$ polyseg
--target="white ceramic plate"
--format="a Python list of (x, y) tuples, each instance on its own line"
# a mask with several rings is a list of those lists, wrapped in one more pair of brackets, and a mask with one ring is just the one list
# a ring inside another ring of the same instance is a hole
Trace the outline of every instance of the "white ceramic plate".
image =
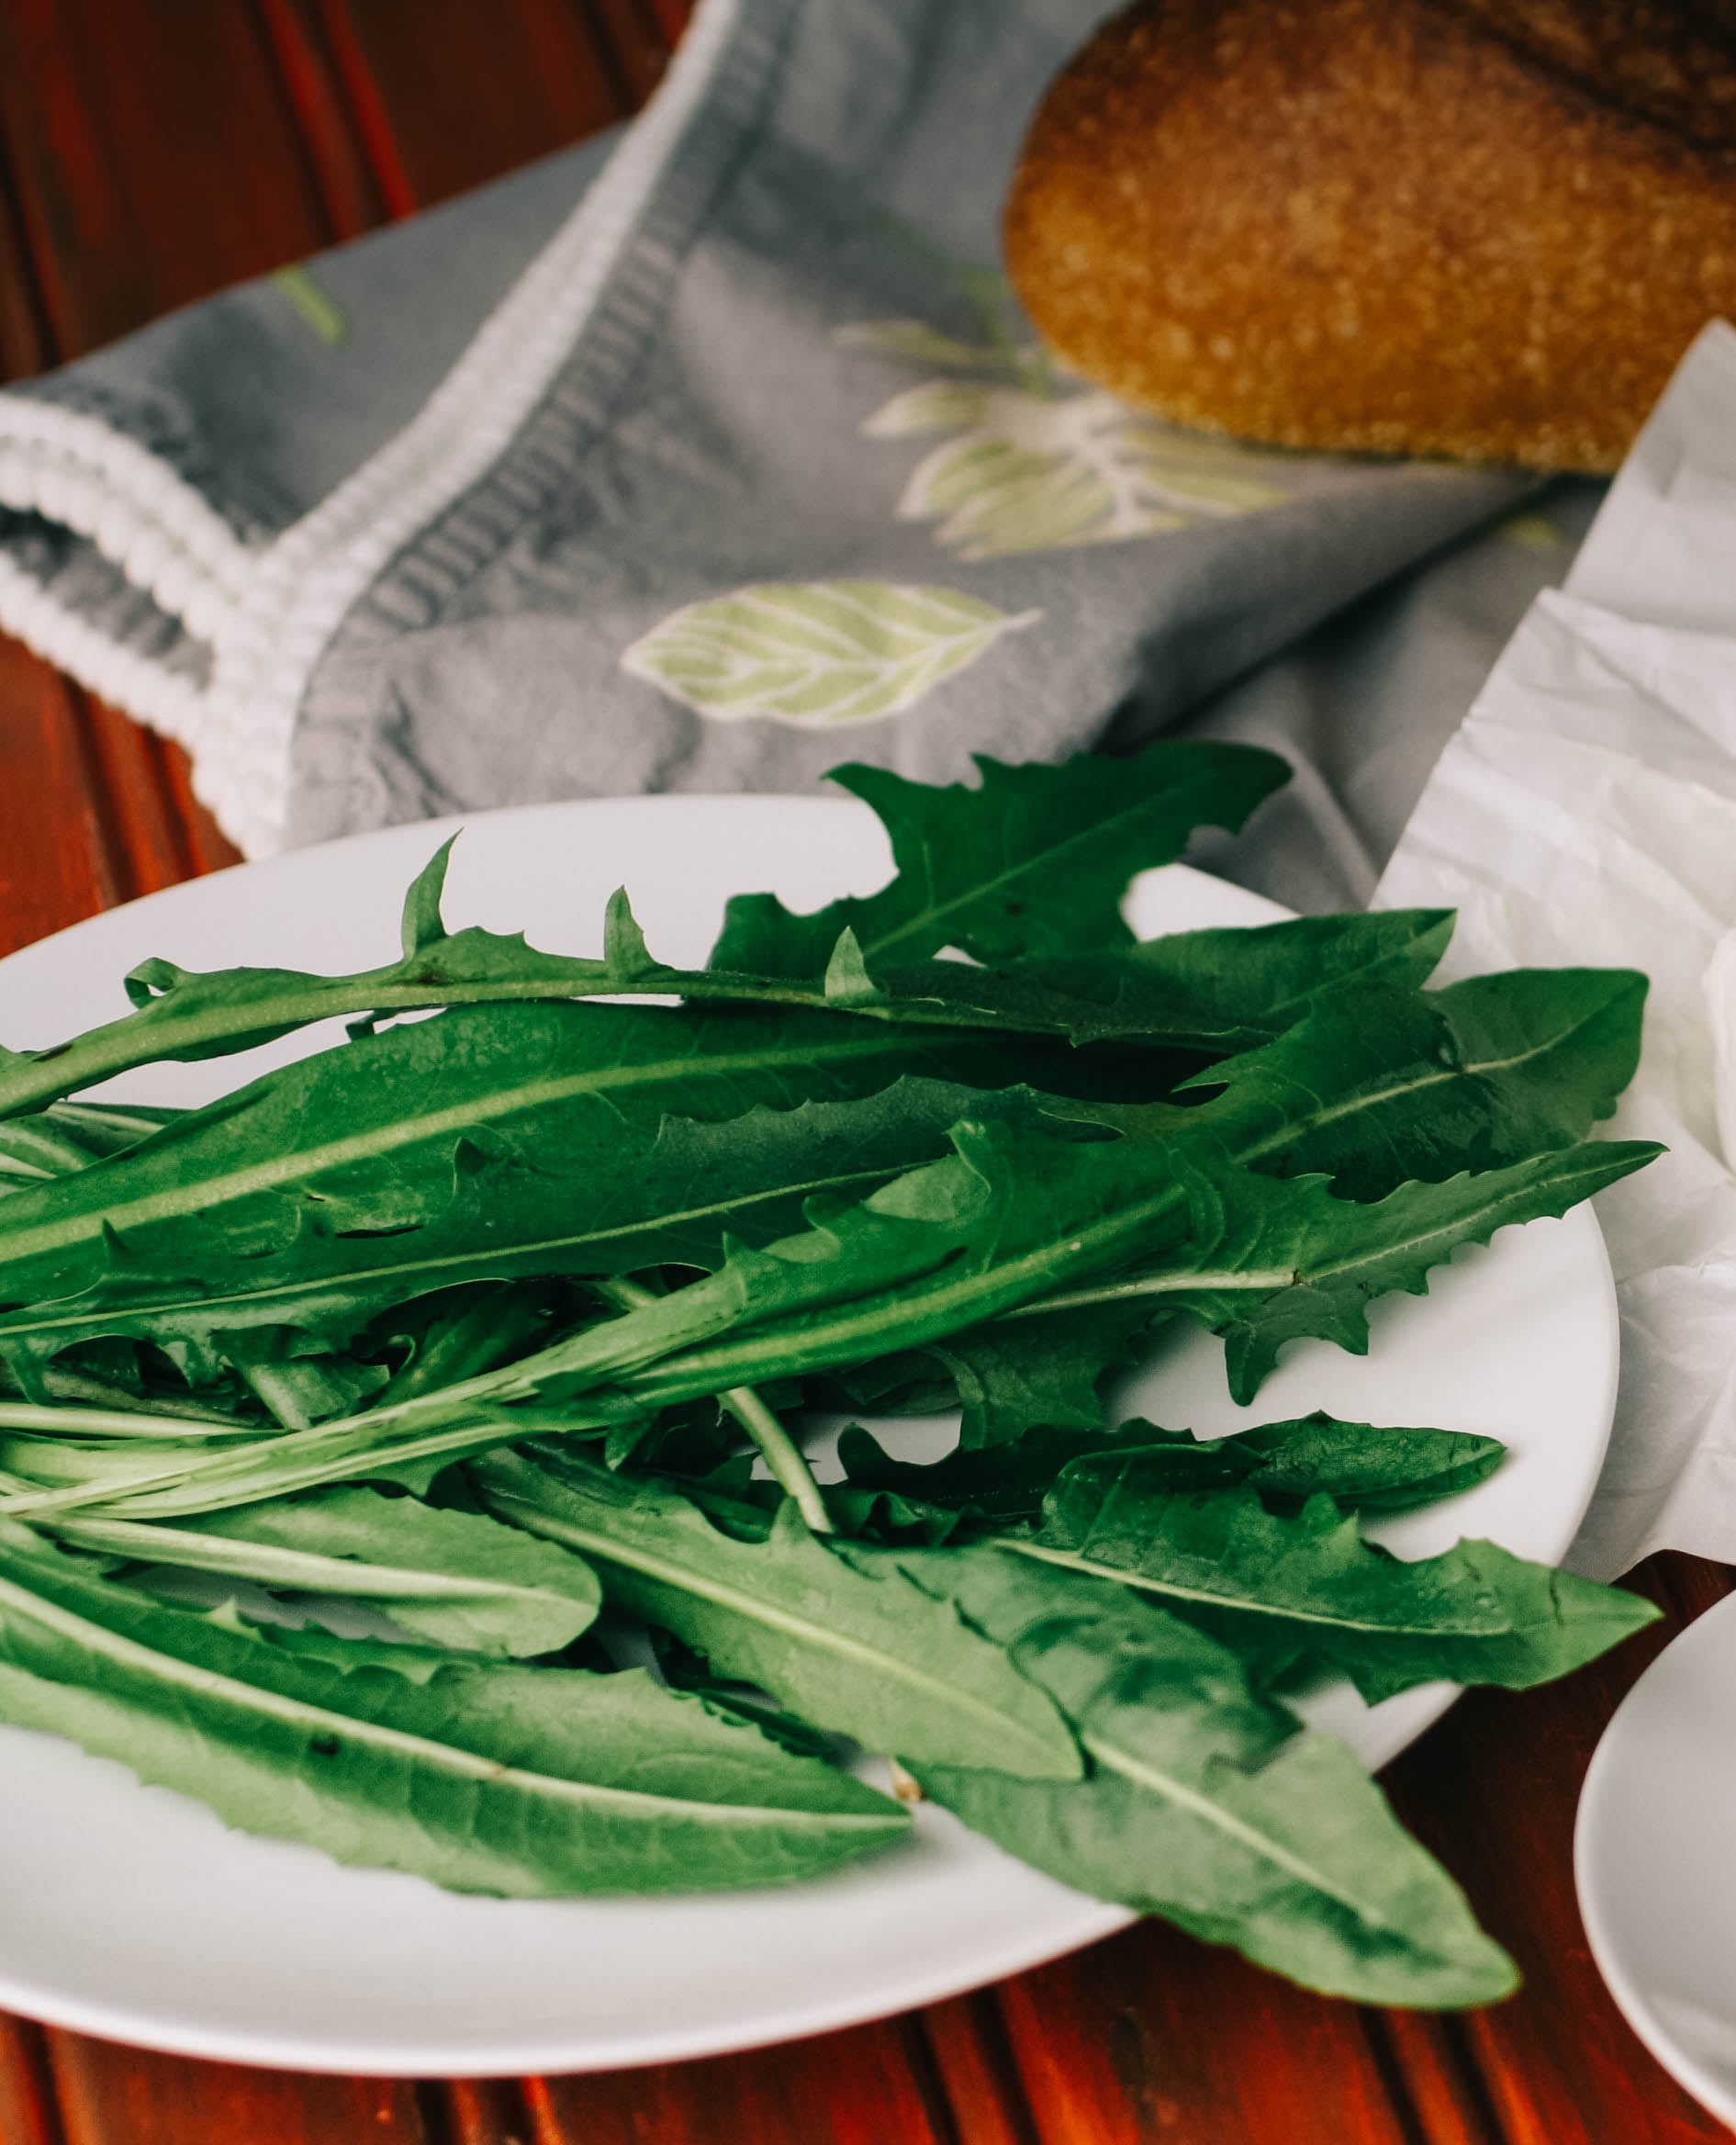
[[(0, 1728), (0, 2006), (100, 2035), (196, 2055), (351, 2073), (486, 2074), (617, 2067), (780, 2040), (890, 2013), (1006, 1975), (1110, 1932), (1129, 1917), (1024, 1868), (925, 1806), (911, 1843), (845, 1874), (789, 1890), (644, 1902), (498, 1902), (451, 1894), (400, 1873), (343, 1870), (312, 1848), (232, 1833), (203, 1807), (48, 1735)], [(1469, 1533), (1552, 1562), (1572, 1539), (1598, 1471), (1613, 1406), (1617, 1324), (1608, 1267), (1596, 1223), (1585, 1208), (1461, 1255), (1425, 1298), (1379, 1304), (1366, 1360), (1313, 1342), (1294, 1348), (1249, 1411), (1227, 1400), (1219, 1345), (1194, 1332), (1168, 1342), (1127, 1395), (1130, 1411), (1212, 1433), (1324, 1407), (1347, 1419), (1458, 1428), (1503, 1438), (1514, 1456), (1495, 1477), (1441, 1511), (1408, 1516), (1385, 1536), (1406, 1554), (1428, 1554)], [(478, 816), (457, 845), (447, 906), (450, 921), (522, 929), (550, 949), (596, 954), (606, 895), (626, 882), (655, 952), (680, 963), (702, 960), (729, 892), (770, 887), (801, 908), (882, 883), (890, 863), (879, 824), (854, 801), (672, 797), (549, 805)], [(120, 975), (150, 954), (199, 969), (241, 962), (342, 971), (392, 960), (402, 890), (451, 826), (420, 824), (296, 854), (176, 888), (93, 920), (0, 963), (0, 1043), (38, 1048), (125, 1009)], [(1280, 911), (1224, 883), (1173, 867), (1137, 883), (1127, 913), (1143, 932), (1269, 920)], [(1450, 1701), (1440, 1685), (1365, 1710), (1346, 1686), (1318, 1708), (1372, 1766), (1390, 1758)], [(152, 1067), (112, 1084), (114, 1094), (179, 1103), (205, 1100), (324, 1037), (205, 1065)]]
[(1726, 2123), (1736, 2127), (1736, 1853), (1731, 1853), (1732, 1809), (1736, 1809), (1736, 1596), (1699, 1618), (1659, 1656), (1618, 1708), (1596, 1749), (1582, 1794), (1575, 1836), (1575, 1867), (1580, 1903), (1595, 1959), (1619, 2007), (1648, 2049), (1689, 2093)]

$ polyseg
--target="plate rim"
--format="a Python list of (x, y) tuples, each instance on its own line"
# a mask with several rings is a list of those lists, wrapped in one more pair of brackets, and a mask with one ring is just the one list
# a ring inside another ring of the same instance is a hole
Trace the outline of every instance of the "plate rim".
[(1593, 1960), (1619, 2013), (1648, 2051), (1682, 2089), (1726, 2125), (1736, 2128), (1736, 2087), (1719, 2079), (1677, 2040), (1657, 2014), (1627, 1963), (1593, 1865), (1598, 1852), (1597, 1836), (1608, 1821), (1603, 1806), (1622, 1756), (1619, 1730), (1623, 1716), (1646, 1684), (1682, 1646), (1719, 1642), (1723, 1623), (1736, 1619), (1736, 1594), (1732, 1592), (1673, 1637), (1624, 1695), (1600, 1735), (1582, 1785), (1575, 1815), (1573, 1854), (1575, 1895)]
[[(969, 1968), (952, 1962), (906, 1973), (895, 1993), (867, 2002), (860, 1993), (785, 2006), (749, 2030), (735, 2022), (613, 2035), (612, 2041), (548, 2028), (515, 2046), (502, 2040), (483, 2061), (467, 2052), (456, 2075), (475, 2077), (602, 2071), (714, 2056), (801, 2038), (900, 2014), (1065, 1956), (1143, 1918), (1129, 1909), (1058, 1888), (1077, 1910), (1058, 1940), (1054, 1923), (1039, 1926), (1024, 1944), (990, 1934), (978, 1941)], [(854, 798), (750, 792), (711, 795), (691, 792), (556, 800), (405, 823), (230, 868), (162, 889), (73, 924), (0, 959), (0, 980), (17, 962), (36, 961), (73, 936), (112, 930), (115, 917), (200, 903), (237, 871), (266, 879), (309, 858), (380, 846), (383, 838), (430, 850), (447, 834), (483, 822), (560, 818), (593, 813), (665, 815), (672, 806), (706, 814), (793, 805), (865, 820), (869, 808)], [(364, 2076), (429, 2075), (430, 2050), (381, 2038), (370, 2048), (229, 2028), (178, 2027), (129, 2014), (124, 2005), (36, 1995), (24, 1982), (0, 1974), (0, 2005), (50, 2025), (179, 2055), (330, 2074)], [(1182, 864), (1159, 868), (1173, 881), (1208, 884), (1215, 903), (1232, 904), (1242, 915), (1225, 923), (1276, 921), (1294, 913), (1249, 890)], [(1603, 1316), (1612, 1363), (1618, 1343), (1613, 1278), (1595, 1216), (1587, 1204), (1573, 1211), (1595, 1236), (1606, 1299)], [(1458, 1688), (1444, 1687), (1423, 1706), (1400, 1747), (1406, 1747), (1457, 1701)], [(1597, 1453), (1600, 1466), (1615, 1407), (1613, 1376)], [(1590, 1488), (1573, 1522), (1577, 1528)]]

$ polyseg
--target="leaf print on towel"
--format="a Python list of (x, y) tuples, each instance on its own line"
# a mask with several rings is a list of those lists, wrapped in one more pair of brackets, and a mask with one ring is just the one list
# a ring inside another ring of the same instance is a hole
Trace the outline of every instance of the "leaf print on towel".
[(342, 344), (348, 338), (349, 323), (346, 315), (302, 264), (293, 264), (277, 270), (269, 279), (319, 339), (330, 345)]
[(913, 320), (863, 322), (835, 331), (840, 344), (974, 376), (933, 378), (897, 395), (863, 422), (863, 436), (888, 439), (946, 432), (957, 435), (927, 455), (913, 474), (896, 510), (902, 519), (940, 521), (935, 539), (967, 561), (1148, 536), (1182, 528), (1200, 518), (1245, 514), (1282, 504), (1288, 494), (1271, 478), (1274, 456), (1178, 429), (1062, 375), (1038, 346), (1005, 337), (985, 345), (968, 344)]
[(979, 599), (947, 588), (841, 580), (806, 583), (764, 582), (686, 606), (663, 621), (622, 655), (621, 668), (713, 720), (767, 718), (806, 728), (826, 729), (879, 719), (911, 709), (936, 685), (979, 660), (1001, 636), (1036, 623), (1040, 611), (1011, 615)]

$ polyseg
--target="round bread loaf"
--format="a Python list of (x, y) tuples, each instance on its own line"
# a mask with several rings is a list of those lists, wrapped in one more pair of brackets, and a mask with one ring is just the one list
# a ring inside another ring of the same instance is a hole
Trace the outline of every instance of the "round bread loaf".
[(1736, 311), (1736, 73), (1722, 0), (1144, 0), (1112, 21), (1053, 84), (1030, 132), (1006, 210), (1009, 272), (1036, 327), (1061, 360), (1089, 380), (1181, 421), (1288, 446), (1448, 455), (1595, 472), (1615, 467), (1695, 332), (1712, 316)]

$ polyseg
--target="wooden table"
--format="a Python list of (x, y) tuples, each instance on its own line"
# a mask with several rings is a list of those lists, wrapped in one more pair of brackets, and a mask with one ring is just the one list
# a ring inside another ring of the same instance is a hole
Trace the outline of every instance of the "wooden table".
[[(1472, 1695), (1390, 1771), (1400, 1812), (1456, 1875), (1527, 1973), (1525, 1993), (1499, 2009), (1463, 2018), (1374, 2012), (1315, 1998), (1153, 1923), (995, 1988), (825, 2038), (695, 2064), (588, 2077), (479, 2083), (309, 2078), (158, 2056), (0, 2017), (0, 2145), (1673, 2145), (1727, 2134), (1676, 2091), (1618, 2017), (1592, 1966), (1574, 1903), (1570, 1845), (1576, 1794), (1595, 1740), (1620, 1695), (1667, 1639), (1732, 1585), (1724, 1568), (1674, 1556), (1653, 1559), (1635, 1581), (1666, 1611), (1659, 1627), (1564, 1685), (1522, 1697)], [(0, 375), (15, 379), (75, 355), (187, 300), (431, 203), (608, 124), (648, 94), (686, 15), (686, 0), (0, 0)], [(235, 859), (193, 797), (181, 756), (0, 638), (0, 952), (107, 906)]]

